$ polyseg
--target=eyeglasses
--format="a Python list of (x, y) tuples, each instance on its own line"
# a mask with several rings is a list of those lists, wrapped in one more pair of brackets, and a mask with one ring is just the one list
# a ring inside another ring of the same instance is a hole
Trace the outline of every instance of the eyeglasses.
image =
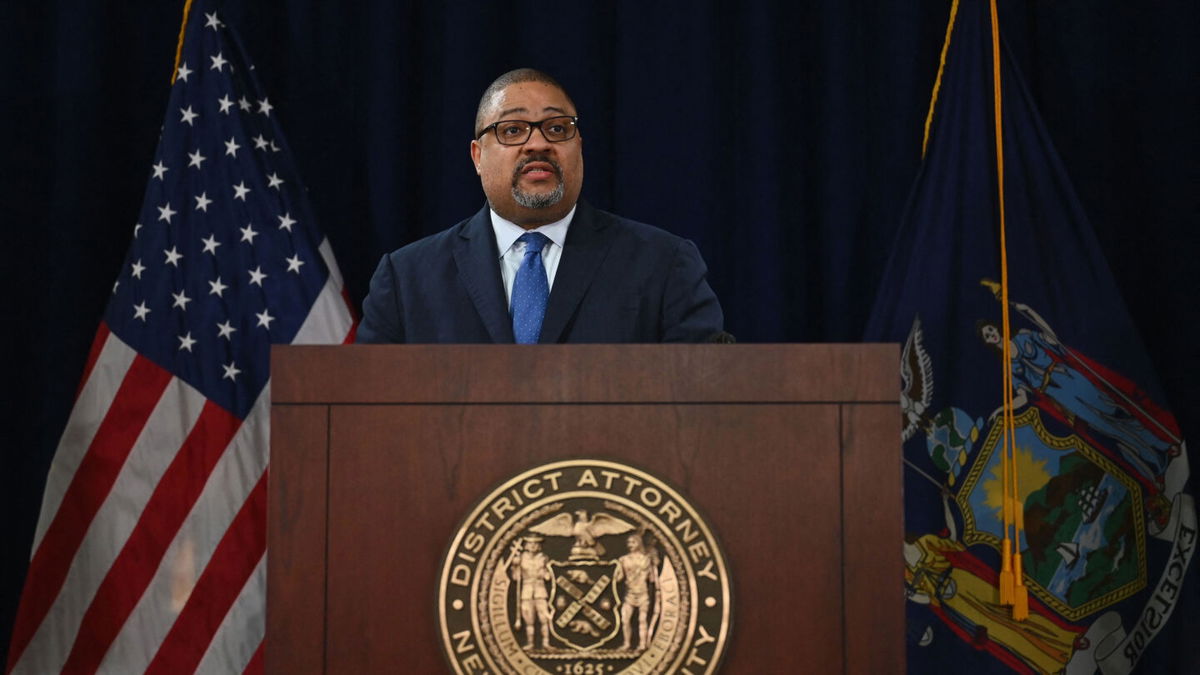
[(540, 129), (545, 139), (551, 143), (563, 142), (574, 138), (577, 134), (577, 116), (558, 116), (539, 121), (511, 120), (504, 120), (498, 121), (482, 129), (476, 136), (477, 141), (490, 130), (494, 132), (499, 143), (503, 145), (522, 145), (529, 140), (535, 127)]

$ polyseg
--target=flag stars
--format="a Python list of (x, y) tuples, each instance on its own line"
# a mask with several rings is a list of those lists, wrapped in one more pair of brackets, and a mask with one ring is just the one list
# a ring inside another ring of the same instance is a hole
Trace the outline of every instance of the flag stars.
[(268, 175), (269, 183), (269, 187), (274, 188), (278, 190), (279, 188), (285, 181), (278, 177), (277, 173), (273, 173)]
[(114, 294), (115, 295), (119, 287), (119, 280), (117, 280), (116, 282), (115, 280), (112, 290), (112, 294)]
[(166, 257), (165, 264), (169, 264), (178, 268), (178, 261), (183, 258), (183, 255), (177, 252), (177, 247), (174, 246), (169, 249), (163, 251)]
[(259, 234), (252, 228), (252, 223), (248, 223), (246, 227), (240, 229), (242, 235), (241, 242), (248, 242), (253, 246), (253, 238)]
[(228, 62), (227, 60), (223, 58), (223, 55), (220, 51), (216, 56), (210, 57), (212, 64), (210, 69), (214, 69), (220, 72), (222, 69)]
[(244, 181), (242, 181), (238, 184), (233, 186), (232, 187), (235, 192), (234, 198), (242, 201), (246, 201), (246, 195), (252, 190), (244, 185)]
[(195, 210), (198, 210), (206, 212), (208, 207), (214, 200), (207, 198), (207, 193), (204, 192), (199, 196), (194, 197), (196, 204)]
[(189, 69), (186, 63), (181, 63), (177, 72), (177, 79), (182, 81), (187, 82), (189, 76), (193, 70)]
[(159, 221), (164, 221), (170, 224), (172, 216), (176, 214), (177, 212), (171, 209), (169, 202), (162, 206), (156, 207), (159, 211)]
[(270, 315), (268, 310), (264, 309), (264, 311), (255, 315), (258, 320), (257, 326), (266, 328), (269, 332), (270, 328), (270, 323), (276, 319)]
[(222, 379), (227, 379), (234, 381), (237, 375), (241, 373), (242, 371), (236, 368), (235, 362), (231, 361), (228, 365), (223, 365), (224, 373)]
[(278, 217), (280, 222), (279, 229), (288, 231), (289, 233), (292, 232), (292, 226), (298, 222), (290, 218), (290, 214), (286, 213), (283, 215)]
[(202, 163), (207, 159), (201, 152), (199, 148), (193, 153), (189, 153), (188, 156), (190, 158), (189, 167), (194, 167), (201, 170)]
[(269, 145), (269, 141), (266, 140), (264, 136), (260, 132), (260, 134), (252, 139), (255, 145), (255, 149), (260, 150), (266, 149)]
[(251, 104), (244, 96), (239, 99), (238, 104), (240, 109), (244, 111), (249, 111), (253, 108)]
[(265, 97), (259, 101), (258, 100), (259, 110), (260, 113), (269, 116), (270, 112), (273, 108), (273, 107), (269, 102), (268, 98)]
[(164, 178), (165, 172), (169, 169), (162, 163), (160, 159), (156, 164), (153, 165), (153, 178), (162, 181)]
[(250, 279), (250, 283), (262, 287), (262, 282), (268, 275), (261, 272), (261, 266), (257, 266), (254, 270), (249, 270)]
[(220, 27), (225, 26), (219, 19), (216, 12), (211, 13), (205, 13), (206, 21), (205, 28), (212, 28), (215, 32)]
[(143, 227), (144, 226), (140, 223), (136, 223), (135, 226), (134, 232), (133, 234), (134, 238), (137, 238), (140, 231)]
[(133, 306), (135, 314), (134, 313), (134, 318), (145, 322), (147, 316), (151, 310), (146, 306), (144, 300), (140, 303)]
[(181, 290), (180, 292), (171, 294), (174, 300), (172, 307), (177, 307), (186, 311), (187, 304), (193, 300), (187, 296), (185, 290)]
[(229, 287), (221, 282), (221, 278), (218, 276), (217, 280), (208, 282), (210, 286), (210, 295), (217, 295), (218, 297), (222, 297), (223, 291)]
[(223, 144), (226, 146), (226, 155), (236, 157), (236, 152), (241, 146), (236, 143), (236, 139), (232, 137)]
[(133, 278), (141, 279), (141, 274), (145, 271), (146, 267), (141, 263), (140, 257), (136, 262), (131, 265), (131, 274)]
[(196, 344), (197, 340), (193, 338), (190, 331), (186, 335), (178, 336), (180, 343), (178, 350), (192, 352), (193, 345)]
[(192, 111), (192, 106), (189, 105), (187, 108), (181, 108), (180, 111), (182, 115), (181, 122), (189, 124), (189, 126), (194, 126), (194, 120), (199, 117), (199, 114)]
[(215, 239), (215, 235), (210, 234), (208, 238), (201, 239), (204, 245), (202, 252), (210, 253), (215, 256), (217, 247), (222, 244)]
[(305, 263), (299, 259), (298, 253), (286, 259), (288, 264), (288, 271), (299, 274), (301, 266)]
[(227, 320), (217, 324), (218, 333), (218, 337), (225, 338), (227, 341), (231, 339), (232, 334), (238, 330)]
[(229, 98), (228, 93), (218, 100), (220, 108), (219, 112), (228, 115), (231, 108), (234, 104), (234, 101)]

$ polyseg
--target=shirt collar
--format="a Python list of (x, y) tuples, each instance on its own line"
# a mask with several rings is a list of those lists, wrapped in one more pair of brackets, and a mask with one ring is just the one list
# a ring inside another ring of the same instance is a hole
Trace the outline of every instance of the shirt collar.
[(576, 204), (563, 219), (531, 230), (526, 230), (502, 217), (496, 212), (490, 209), (491, 221), (497, 243), (498, 257), (502, 257), (514, 244), (520, 236), (528, 231), (534, 231), (542, 233), (561, 248), (564, 247), (567, 231), (577, 207)]

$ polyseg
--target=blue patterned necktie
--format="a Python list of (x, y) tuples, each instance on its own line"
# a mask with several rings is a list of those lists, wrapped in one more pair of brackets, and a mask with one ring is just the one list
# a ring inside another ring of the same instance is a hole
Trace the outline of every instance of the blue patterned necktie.
[(541, 251), (550, 241), (544, 234), (529, 231), (517, 239), (525, 244), (524, 258), (516, 274), (512, 290), (511, 305), (515, 342), (519, 344), (532, 344), (538, 342), (549, 295), (549, 286), (546, 272), (542, 260)]

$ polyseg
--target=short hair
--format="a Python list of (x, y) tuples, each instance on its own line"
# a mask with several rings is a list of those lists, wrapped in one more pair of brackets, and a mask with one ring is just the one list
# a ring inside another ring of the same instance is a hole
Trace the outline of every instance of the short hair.
[(499, 92), (513, 84), (528, 82), (540, 82), (554, 87), (560, 90), (574, 109), (575, 104), (563, 86), (551, 76), (541, 71), (531, 68), (519, 68), (507, 72), (499, 76), (484, 90), (479, 103), (475, 120), (474, 137), (478, 136), (484, 125), (484, 116), (492, 98)]

